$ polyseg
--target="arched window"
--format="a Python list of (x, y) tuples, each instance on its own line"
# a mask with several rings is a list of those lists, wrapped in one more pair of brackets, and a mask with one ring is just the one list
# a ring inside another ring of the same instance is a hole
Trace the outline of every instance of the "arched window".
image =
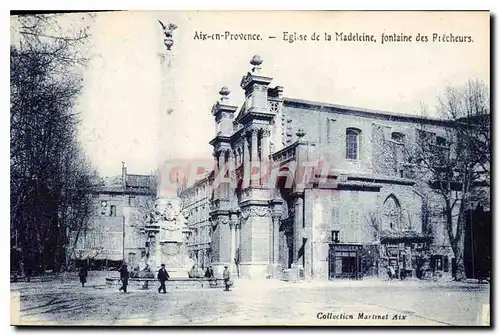
[(391, 230), (400, 230), (401, 212), (401, 208), (399, 202), (394, 195), (390, 195), (385, 201), (383, 207), (384, 227)]
[(405, 137), (403, 133), (397, 132), (393, 132), (391, 135), (391, 139), (394, 141), (401, 143), (403, 143)]
[(360, 144), (360, 135), (361, 131), (358, 129), (352, 128), (348, 128), (346, 131), (346, 159), (357, 160), (358, 156)]

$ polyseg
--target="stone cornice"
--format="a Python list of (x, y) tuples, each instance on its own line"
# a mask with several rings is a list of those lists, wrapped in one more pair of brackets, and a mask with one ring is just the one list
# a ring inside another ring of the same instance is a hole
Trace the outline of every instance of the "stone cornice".
[(268, 111), (260, 110), (259, 111), (255, 110), (249, 109), (242, 115), (237, 117), (236, 121), (241, 123), (245, 123), (248, 119), (252, 119), (270, 121), (274, 116), (274, 114)]
[(236, 112), (238, 108), (238, 106), (235, 106), (222, 103), (218, 101), (213, 106), (211, 111), (214, 116), (220, 113), (227, 113), (232, 114)]
[(257, 74), (249, 72), (247, 74), (242, 77), (240, 84), (241, 88), (245, 89), (246, 88), (252, 83), (254, 83), (264, 85), (268, 85), (271, 83), (272, 79), (271, 77), (264, 76), (260, 74)]
[(431, 124), (439, 126), (445, 126), (452, 127), (451, 122), (445, 119), (431, 118), (426, 118), (390, 112), (366, 109), (335, 104), (325, 103), (285, 97), (283, 100), (283, 105), (287, 107), (292, 107), (310, 110), (322, 110), (328, 112), (333, 112), (367, 118), (373, 119), (393, 121), (401, 121), (422, 124)]
[(231, 138), (230, 136), (226, 136), (219, 134), (218, 134), (208, 143), (213, 146), (214, 146), (214, 144), (222, 142), (226, 143), (230, 143), (231, 142)]

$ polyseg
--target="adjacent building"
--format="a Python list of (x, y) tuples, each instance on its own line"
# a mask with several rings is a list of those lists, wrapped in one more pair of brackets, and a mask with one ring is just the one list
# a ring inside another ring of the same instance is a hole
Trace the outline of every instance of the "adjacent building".
[(84, 262), (90, 262), (93, 268), (103, 268), (116, 267), (125, 261), (132, 268), (136, 267), (145, 256), (147, 249), (146, 243), (147, 239), (144, 227), (149, 212), (153, 206), (156, 193), (156, 183), (155, 176), (127, 174), (127, 169), (124, 164), (121, 176), (106, 179), (99, 185), (93, 188), (91, 194), (93, 210), (91, 217), (85, 226), (70, 232), (70, 259), (77, 263)]
[(182, 201), (182, 212), (187, 215), (187, 225), (191, 232), (188, 242), (188, 249), (189, 255), (197, 268), (205, 269), (212, 262), (210, 245), (211, 241), (211, 227), (209, 219), (211, 194), (211, 187), (207, 177), (197, 181), (192, 185), (179, 191), (179, 196)]

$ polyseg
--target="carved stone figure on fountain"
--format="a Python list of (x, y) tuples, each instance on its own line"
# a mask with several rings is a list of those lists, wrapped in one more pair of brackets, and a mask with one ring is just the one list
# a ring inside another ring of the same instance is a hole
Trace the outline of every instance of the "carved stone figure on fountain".
[(152, 247), (155, 252), (152, 258), (152, 265), (157, 267), (164, 262), (170, 274), (174, 277), (186, 277), (189, 270), (189, 265), (186, 245), (190, 232), (186, 224), (186, 214), (181, 212), (181, 208), (180, 199), (173, 197), (169, 198), (157, 198), (154, 209), (150, 217), (153, 222), (151, 226), (154, 230), (155, 239)]
[(184, 216), (180, 213), (180, 209), (176, 207), (169, 201), (165, 203), (165, 207), (161, 214), (160, 229), (160, 242), (184, 242), (184, 235), (183, 231), (187, 228), (186, 225)]

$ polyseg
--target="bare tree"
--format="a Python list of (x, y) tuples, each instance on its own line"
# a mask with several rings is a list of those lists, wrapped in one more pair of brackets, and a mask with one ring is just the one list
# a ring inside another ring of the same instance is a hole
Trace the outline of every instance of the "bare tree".
[[(79, 120), (74, 104), (82, 88), (82, 77), (79, 69), (86, 61), (82, 54), (82, 44), (88, 38), (87, 27), (76, 23), (77, 17), (68, 18), (64, 15), (26, 15), (13, 17), (11, 21), (10, 75), (11, 103), (11, 231), (16, 249), (20, 254), (13, 266), (22, 261), (30, 270), (58, 269), (66, 260), (68, 241), (67, 233), (70, 226), (81, 225), (88, 213), (89, 205), (87, 196), (94, 173), (84, 155), (76, 136), (76, 126)], [(69, 20), (65, 25), (60, 23)]]
[(371, 232), (374, 242), (380, 242), (382, 230), (380, 219), (376, 212), (374, 211), (370, 211), (366, 214), (365, 215), (365, 219), (368, 224), (369, 229), (370, 228)]
[(422, 125), (415, 149), (413, 153), (418, 164), (419, 178), (431, 191), (437, 205), (430, 216), (435, 218), (437, 222), (443, 222), (455, 257), (457, 269), (455, 279), (460, 280), (465, 279), (464, 254), (464, 240), (467, 212), (478, 204), (489, 205), (489, 196), (491, 149), (490, 124), (489, 90), (485, 84), (478, 81), (472, 80), (461, 87), (448, 88), (439, 99), (437, 111), (448, 121), (445, 134), (437, 135)]

